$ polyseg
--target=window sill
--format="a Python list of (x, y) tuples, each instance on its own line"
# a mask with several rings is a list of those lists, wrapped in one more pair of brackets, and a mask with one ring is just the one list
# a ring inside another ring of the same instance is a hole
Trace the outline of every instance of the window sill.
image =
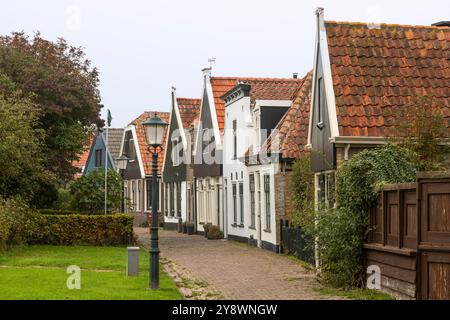
[(235, 223), (234, 223), (230, 225), (235, 228), (239, 226)]
[(249, 226), (248, 228), (252, 230), (256, 230), (256, 227), (254, 226)]
[(237, 225), (237, 227), (242, 228), (244, 228), (244, 224), (241, 224)]
[(263, 231), (266, 233), (271, 233), (271, 229), (264, 229)]

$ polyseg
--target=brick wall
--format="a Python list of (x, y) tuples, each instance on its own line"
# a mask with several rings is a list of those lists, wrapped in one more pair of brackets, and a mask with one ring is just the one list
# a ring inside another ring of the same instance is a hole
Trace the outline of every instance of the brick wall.
[(280, 219), (284, 219), (291, 220), (293, 212), (292, 194), (290, 185), (292, 177), (292, 172), (280, 172), (276, 174), (274, 178), (275, 192), (275, 209), (276, 217), (275, 215), (276, 223), (276, 238), (278, 244), (280, 240)]

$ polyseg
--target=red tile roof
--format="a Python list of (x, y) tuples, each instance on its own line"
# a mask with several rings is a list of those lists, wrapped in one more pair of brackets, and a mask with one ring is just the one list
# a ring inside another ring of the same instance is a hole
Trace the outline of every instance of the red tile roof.
[[(298, 158), (307, 152), (306, 147), (308, 135), (312, 82), (312, 70), (301, 80), (301, 86), (298, 87), (291, 97), (293, 101), (292, 105), (278, 123), (273, 134), (268, 138), (261, 148), (260, 153), (264, 153), (268, 151), (280, 152), (282, 158), (290, 159), (294, 159)], [(275, 139), (277, 139), (277, 143), (273, 143)]]
[(450, 126), (450, 89), (450, 49), (449, 45), (450, 27), (394, 25), (381, 24), (379, 28), (369, 28), (367, 24), (361, 23), (337, 22), (327, 21), (325, 24), (328, 44), (340, 136), (387, 136), (392, 135), (398, 108), (411, 102), (416, 96), (433, 95), (446, 108), (443, 112)]
[(219, 130), (222, 134), (224, 129), (225, 110), (225, 106), (224, 102), (220, 97), (230, 90), (236, 85), (238, 78), (234, 77), (211, 77), (211, 84), (213, 93), (216, 112)]
[[(144, 121), (152, 117), (156, 114), (164, 121), (167, 123), (169, 123), (170, 112), (146, 111), (137, 118), (131, 124), (135, 125), (138, 143), (142, 159), (144, 170), (146, 176), (152, 175), (152, 154), (148, 151), (145, 130), (142, 124)], [(158, 173), (160, 176), (164, 160), (164, 152), (160, 152), (158, 159)], [(164, 147), (167, 136), (167, 126), (163, 138), (163, 142), (162, 144)]]
[(298, 89), (301, 83), (301, 79), (277, 78), (265, 78), (243, 77), (211, 77), (211, 83), (219, 128), (220, 132), (223, 132), (224, 126), (225, 110), (225, 106), (224, 102), (221, 98), (223, 95), (235, 87), (239, 81), (250, 84), (252, 88), (250, 92), (252, 104), (256, 99), (267, 100), (283, 100), (291, 98), (293, 92)]
[(257, 100), (291, 100), (294, 93), (298, 91), (301, 86), (303, 79), (284, 78), (248, 78), (241, 81), (249, 84), (251, 86), (250, 93), (251, 103), (253, 103)]
[(78, 171), (75, 175), (75, 179), (82, 176), (82, 172), (86, 165), (95, 135), (95, 131), (90, 131), (84, 144), (83, 151), (79, 156), (79, 159), (72, 162), (72, 166), (78, 169)]
[(183, 128), (188, 129), (197, 122), (200, 112), (200, 107), (201, 101), (200, 99), (184, 98), (177, 98), (177, 102), (183, 127)]

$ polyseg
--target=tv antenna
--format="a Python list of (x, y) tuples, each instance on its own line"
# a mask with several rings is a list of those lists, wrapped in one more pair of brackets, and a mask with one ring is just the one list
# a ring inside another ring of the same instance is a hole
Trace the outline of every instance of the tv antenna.
[(210, 65), (210, 69), (212, 69), (213, 62), (214, 64), (216, 60), (216, 58), (214, 57), (210, 58), (209, 57), (208, 61)]

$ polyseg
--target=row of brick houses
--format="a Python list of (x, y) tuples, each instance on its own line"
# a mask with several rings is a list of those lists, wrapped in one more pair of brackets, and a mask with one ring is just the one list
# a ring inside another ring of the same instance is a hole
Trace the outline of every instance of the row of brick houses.
[[(283, 78), (213, 77), (211, 68), (203, 69), (203, 94), (197, 99), (178, 98), (173, 87), (170, 112), (156, 112), (168, 124), (164, 139), (164, 151), (158, 162), (159, 196), (159, 213), (166, 228), (177, 228), (180, 222), (190, 223), (198, 234), (204, 232), (204, 225), (209, 223), (218, 226), (226, 238), (247, 242), (252, 245), (278, 252), (280, 244), (280, 219), (289, 220), (292, 214), (290, 187), (291, 167), (295, 160), (310, 152), (312, 156), (312, 168), (315, 173), (317, 202), (332, 201), (336, 169), (345, 161), (361, 150), (385, 143), (394, 131), (396, 111), (407, 105), (417, 97), (426, 95), (434, 97), (443, 107), (443, 113), (450, 129), (450, 102), (449, 98), (450, 68), (449, 44), (450, 30), (448, 21), (429, 26), (354, 23), (325, 21), (323, 8), (316, 9), (316, 36), (312, 70), (302, 77)], [(146, 145), (142, 122), (153, 115), (156, 111), (147, 111), (129, 124), (124, 130), (120, 153), (131, 159), (125, 172), (125, 191), (130, 204), (127, 210), (135, 214), (137, 223), (142, 222), (151, 209), (151, 158)]]

